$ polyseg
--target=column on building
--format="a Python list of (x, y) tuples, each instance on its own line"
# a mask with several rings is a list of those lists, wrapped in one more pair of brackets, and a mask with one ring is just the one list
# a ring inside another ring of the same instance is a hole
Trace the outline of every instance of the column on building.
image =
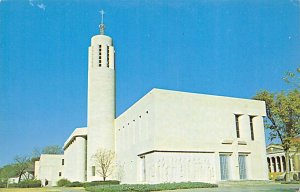
[(281, 170), (283, 173), (285, 170), (282, 156), (279, 156), (280, 160)]
[(268, 169), (269, 172), (271, 172), (271, 162), (269, 157), (267, 157)]
[(277, 158), (277, 156), (274, 157), (275, 161), (275, 172), (279, 172)]
[(272, 158), (271, 156), (270, 159), (270, 169), (272, 174), (274, 171), (273, 163)]
[(283, 170), (286, 171), (286, 167), (285, 156), (284, 155), (280, 158), (282, 158), (283, 166)]
[(276, 156), (277, 164), (278, 168), (278, 172), (282, 172), (281, 160), (279, 159), (281, 159), (280, 156)]
[(290, 170), (293, 171), (294, 171), (293, 160), (292, 156), (291, 158), (290, 156)]

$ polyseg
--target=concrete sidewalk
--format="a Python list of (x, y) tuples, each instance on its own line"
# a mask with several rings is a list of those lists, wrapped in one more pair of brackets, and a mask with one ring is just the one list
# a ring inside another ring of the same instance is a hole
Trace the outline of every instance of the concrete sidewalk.
[(186, 189), (182, 190), (168, 191), (169, 192), (214, 192), (295, 192), (299, 190), (300, 186), (300, 185), (292, 184), (265, 184), (263, 185), (244, 185), (224, 186), (220, 186), (219, 188), (215, 188), (195, 189)]

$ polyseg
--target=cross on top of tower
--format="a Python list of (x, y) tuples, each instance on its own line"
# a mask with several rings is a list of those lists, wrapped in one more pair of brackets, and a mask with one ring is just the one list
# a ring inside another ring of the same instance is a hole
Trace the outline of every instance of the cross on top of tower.
[(100, 12), (101, 16), (101, 24), (103, 24), (104, 19), (104, 15), (105, 11), (104, 13), (103, 8)]
[(104, 13), (103, 9), (100, 11), (99, 11), (101, 15), (101, 24), (99, 26), (100, 30), (100, 34), (103, 35), (104, 35), (104, 31), (105, 27), (104, 22), (104, 15), (105, 11)]

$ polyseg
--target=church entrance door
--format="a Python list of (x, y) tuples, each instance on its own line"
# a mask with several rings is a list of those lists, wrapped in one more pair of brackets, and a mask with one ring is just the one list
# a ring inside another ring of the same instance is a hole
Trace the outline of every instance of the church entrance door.
[(246, 157), (248, 156), (244, 155), (239, 155), (238, 159), (239, 163), (239, 171), (240, 179), (243, 180), (247, 179), (247, 175), (246, 164)]
[(229, 178), (229, 157), (231, 156), (227, 155), (220, 155), (220, 166), (221, 176), (221, 180), (228, 180)]

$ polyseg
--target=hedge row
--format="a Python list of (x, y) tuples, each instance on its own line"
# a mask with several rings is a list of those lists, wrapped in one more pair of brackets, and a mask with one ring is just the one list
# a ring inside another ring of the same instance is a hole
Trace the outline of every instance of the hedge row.
[(292, 181), (286, 182), (288, 181), (284, 181), (280, 183), (283, 184), (300, 184), (300, 181)]
[(57, 182), (57, 186), (61, 187), (65, 186), (66, 187), (86, 187), (102, 185), (117, 185), (121, 182), (113, 180), (109, 181), (95, 181), (82, 183), (77, 181), (73, 182), (68, 181), (70, 180), (65, 179), (61, 179)]
[(26, 181), (22, 181), (18, 183), (18, 187), (23, 188), (30, 188), (41, 187), (41, 181), (39, 180), (24, 180)]
[(149, 191), (154, 191), (171, 190), (182, 189), (201, 188), (209, 188), (218, 187), (217, 185), (213, 184), (198, 182), (186, 182), (182, 183), (174, 183), (154, 184), (146, 184), (120, 185), (101, 185), (89, 187), (84, 188), (88, 191), (95, 192), (109, 192), (128, 191), (144, 191), (142, 192)]
[(83, 187), (84, 185), (84, 183), (78, 182), (74, 182), (67, 184), (64, 186), (69, 187)]
[[(22, 181), (18, 183), (13, 183), (8, 185), (9, 188), (32, 188), (41, 187), (41, 181), (39, 180), (24, 180), (26, 181)], [(0, 182), (0, 188), (5, 188), (7, 187), (7, 183), (5, 182)]]
[(119, 185), (120, 183), (120, 181), (112, 180), (108, 180), (110, 181), (95, 181), (83, 183), (85, 184), (83, 185), (85, 188), (93, 186), (106, 185)]
[(1, 182), (0, 180), (0, 188), (6, 188), (7, 185), (6, 182)]

